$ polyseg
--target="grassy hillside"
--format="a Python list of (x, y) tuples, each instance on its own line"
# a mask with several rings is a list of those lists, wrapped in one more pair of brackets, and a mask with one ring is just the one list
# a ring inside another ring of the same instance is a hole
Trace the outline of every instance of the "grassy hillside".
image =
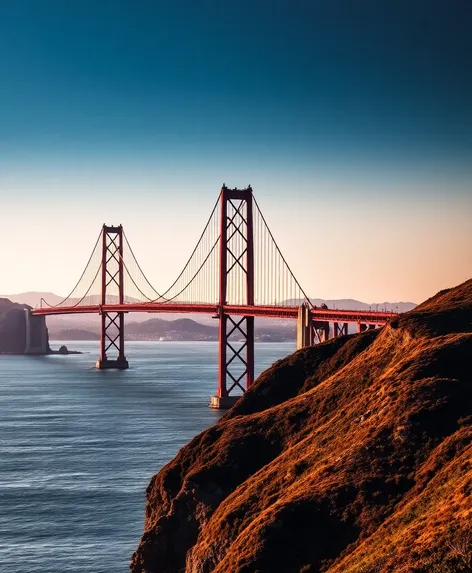
[(381, 329), (336, 339), (295, 353), (263, 373), (252, 388), (220, 422), (191, 441), (152, 480), (147, 492), (145, 532), (132, 564), (133, 573), (170, 572), (295, 572), (366, 573), (389, 572), (464, 572), (472, 569), (472, 280), (440, 294)]

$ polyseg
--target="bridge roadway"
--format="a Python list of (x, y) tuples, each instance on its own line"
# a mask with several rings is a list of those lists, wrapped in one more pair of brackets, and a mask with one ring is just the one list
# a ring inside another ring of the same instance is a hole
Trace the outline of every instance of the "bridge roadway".
[[(150, 303), (113, 304), (78, 306), (40, 308), (32, 310), (32, 314), (42, 316), (72, 314), (94, 314), (122, 312), (169, 313), (189, 313), (211, 315), (219, 315), (220, 307), (214, 304), (180, 303)], [(338, 310), (314, 308), (310, 310), (313, 320), (317, 322), (326, 322), (367, 324), (379, 326), (384, 325), (390, 318), (395, 317), (396, 313), (381, 311)], [(299, 306), (224, 305), (223, 312), (227, 314), (241, 316), (286, 319), (298, 319)]]

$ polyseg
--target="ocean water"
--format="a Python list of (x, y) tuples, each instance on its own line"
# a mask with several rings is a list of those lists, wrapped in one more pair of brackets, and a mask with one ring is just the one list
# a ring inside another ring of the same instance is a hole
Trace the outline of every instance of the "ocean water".
[[(208, 408), (209, 397), (215, 392), (217, 369), (217, 343), (183, 342), (127, 342), (126, 351), (131, 368), (127, 371), (98, 371), (93, 367), (98, 353), (97, 342), (69, 342), (68, 348), (84, 351), (81, 355), (53, 355), (45, 357), (0, 356), (0, 573), (125, 573), (143, 530), (145, 490), (152, 475), (173, 457), (182, 446), (198, 433), (218, 420), (220, 412)], [(258, 373), (294, 350), (294, 343), (256, 344), (256, 369)]]

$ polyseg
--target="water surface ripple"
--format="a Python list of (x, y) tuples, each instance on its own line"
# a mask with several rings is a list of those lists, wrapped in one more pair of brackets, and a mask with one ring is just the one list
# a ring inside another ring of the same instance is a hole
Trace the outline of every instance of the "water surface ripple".
[[(145, 489), (152, 475), (173, 457), (182, 445), (219, 418), (219, 413), (207, 407), (216, 385), (216, 344), (195, 342), (127, 342), (127, 354), (131, 367), (128, 371), (98, 371), (93, 367), (99, 349), (96, 342), (71, 343), (67, 347), (85, 351), (80, 355), (36, 357), (0, 355), (0, 572), (16, 573), (126, 573), (131, 555), (138, 543), (143, 529)], [(256, 344), (256, 368), (258, 372), (295, 349), (291, 343)]]

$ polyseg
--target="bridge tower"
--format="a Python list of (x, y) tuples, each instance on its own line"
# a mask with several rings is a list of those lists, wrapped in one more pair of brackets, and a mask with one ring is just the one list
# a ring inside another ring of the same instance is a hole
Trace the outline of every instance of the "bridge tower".
[[(107, 303), (107, 292), (113, 290), (118, 292), (118, 298), (116, 302), (120, 305), (124, 303), (123, 243), (123, 229), (121, 225), (117, 227), (103, 225), (102, 232), (102, 260), (101, 269), (102, 273), (101, 302), (102, 307)], [(124, 312), (108, 312), (100, 311), (101, 321), (100, 356), (96, 364), (97, 369), (127, 369), (129, 365), (124, 353)], [(109, 350), (116, 356), (109, 358)]]
[[(247, 306), (254, 306), (254, 244), (253, 221), (253, 192), (251, 187), (244, 189), (230, 189), (223, 185), (220, 196), (219, 304), (218, 386), (217, 394), (211, 398), (210, 407), (224, 409), (231, 407), (245, 390), (249, 389), (254, 379), (254, 317), (249, 315), (232, 316), (226, 312), (226, 304), (236, 304), (227, 298), (237, 292), (241, 297), (236, 303)], [(245, 378), (245, 388), (242, 382)]]

